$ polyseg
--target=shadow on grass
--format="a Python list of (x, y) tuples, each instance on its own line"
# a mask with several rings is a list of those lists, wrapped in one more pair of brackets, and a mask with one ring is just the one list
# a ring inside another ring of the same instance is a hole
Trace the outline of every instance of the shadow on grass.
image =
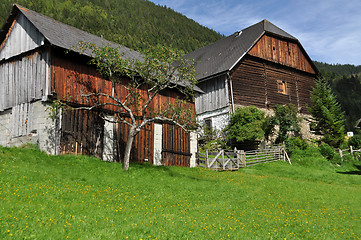
[(356, 175), (361, 175), (361, 165), (354, 164), (354, 167), (358, 170), (353, 171), (341, 172), (336, 172), (341, 174)]

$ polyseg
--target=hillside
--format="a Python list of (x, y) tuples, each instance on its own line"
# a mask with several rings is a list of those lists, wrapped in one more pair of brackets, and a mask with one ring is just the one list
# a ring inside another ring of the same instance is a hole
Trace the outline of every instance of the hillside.
[(336, 74), (345, 75), (350, 75), (357, 74), (361, 73), (361, 65), (356, 66), (351, 64), (331, 64), (315, 61), (314, 62), (314, 63), (318, 69), (322, 72), (331, 72)]
[[(165, 6), (158, 6), (151, 2), (144, 0), (37, 0), (18, 0), (17, 3), (30, 9), (55, 19), (99, 36), (102, 36), (108, 40), (115, 42), (134, 49), (145, 48), (150, 45), (155, 45), (159, 44), (188, 52), (192, 51), (222, 38), (222, 35), (210, 29), (205, 27)], [(2, 26), (10, 13), (14, 0), (1, 0), (0, 5), (0, 26)]]
[(354, 127), (356, 123), (361, 117), (361, 66), (356, 66), (349, 64), (330, 64), (318, 62), (315, 61), (314, 63), (320, 71), (321, 75), (325, 77), (328, 81), (336, 96), (344, 112), (345, 112), (346, 128), (349, 131), (355, 131)]
[(144, 165), (131, 165), (129, 172), (122, 171), (120, 164), (107, 162), (84, 156), (50, 156), (35, 149), (0, 148), (0, 239), (202, 239), (357, 239), (361, 234), (360, 222), (361, 180), (360, 166), (344, 165), (340, 167), (333, 165), (321, 158), (312, 150), (294, 157), (293, 166), (283, 161), (259, 165), (232, 172), (220, 172), (199, 168), (191, 169), (187, 168)]

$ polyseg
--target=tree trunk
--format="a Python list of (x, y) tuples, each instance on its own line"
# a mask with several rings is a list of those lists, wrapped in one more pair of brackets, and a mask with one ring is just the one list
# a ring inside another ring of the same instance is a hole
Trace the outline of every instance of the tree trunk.
[(136, 128), (135, 126), (130, 128), (127, 140), (124, 156), (123, 163), (123, 169), (127, 171), (129, 169), (130, 153), (131, 155), (132, 144), (136, 135)]

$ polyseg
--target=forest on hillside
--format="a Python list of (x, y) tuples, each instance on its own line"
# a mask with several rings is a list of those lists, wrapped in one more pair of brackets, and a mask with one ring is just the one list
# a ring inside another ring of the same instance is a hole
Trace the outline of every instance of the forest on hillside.
[[(189, 52), (214, 42), (224, 36), (210, 29), (205, 27), (165, 6), (160, 6), (146, 0), (16, 0), (18, 4), (37, 12), (96, 35), (136, 50), (147, 48), (150, 45), (161, 45)], [(15, 0), (1, 0), (0, 5), (0, 27), (4, 24), (11, 11), (12, 5)]]
[(355, 131), (354, 127), (356, 123), (361, 117), (361, 66), (356, 66), (349, 64), (330, 64), (313, 61), (319, 70), (321, 75), (326, 79), (327, 79), (343, 110), (345, 112), (346, 128), (349, 131)]

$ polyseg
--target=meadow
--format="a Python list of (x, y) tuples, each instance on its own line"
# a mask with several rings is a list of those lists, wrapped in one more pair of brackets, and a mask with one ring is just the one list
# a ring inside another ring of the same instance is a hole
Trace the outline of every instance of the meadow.
[(340, 166), (331, 164), (311, 150), (296, 153), (292, 155), (293, 166), (283, 161), (263, 164), (233, 172), (217, 172), (201, 168), (159, 167), (148, 165), (131, 164), (129, 172), (123, 171), (120, 164), (104, 162), (95, 158), (83, 156), (49, 156), (39, 151), (35, 147), (15, 148), (0, 148), (0, 239), (170, 239), (361, 239), (361, 163), (347, 163)]

